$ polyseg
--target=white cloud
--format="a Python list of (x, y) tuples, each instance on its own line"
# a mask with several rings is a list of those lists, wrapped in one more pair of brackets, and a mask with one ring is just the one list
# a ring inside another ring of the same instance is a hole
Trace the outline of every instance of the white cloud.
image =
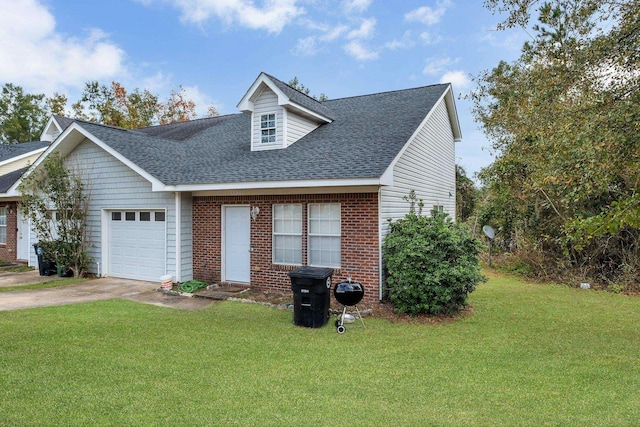
[(370, 38), (374, 35), (377, 22), (375, 18), (370, 18), (368, 19), (364, 19), (361, 24), (359, 28), (353, 30), (348, 33), (347, 38), (352, 39), (366, 39)]
[(502, 49), (506, 49), (513, 52), (519, 52), (527, 39), (526, 38), (526, 33), (524, 34), (520, 33), (502, 34), (504, 36), (499, 38), (495, 36), (495, 30), (488, 30), (489, 32), (483, 36), (478, 38), (480, 42), (484, 43), (488, 43), (491, 47), (498, 47)]
[(326, 41), (332, 41), (336, 39), (346, 32), (349, 28), (345, 25), (338, 25), (336, 26), (328, 29), (323, 36), (320, 37), (321, 40)]
[(109, 79), (127, 74), (124, 51), (110, 41), (107, 34), (100, 30), (92, 29), (82, 38), (70, 37), (56, 32), (55, 18), (44, 5), (37, 0), (0, 0), (0, 77), (0, 81), (10, 82), (23, 86), (28, 90), (50, 94), (55, 91), (63, 92), (67, 88), (78, 88), (83, 86), (85, 81), (94, 80)]
[(458, 59), (453, 59), (449, 57), (443, 58), (432, 58), (426, 58), (427, 65), (423, 68), (423, 73), (427, 75), (433, 75), (441, 73), (448, 67), (454, 64), (460, 60)]
[(336, 40), (342, 36), (348, 29), (348, 27), (344, 25), (339, 25), (332, 27), (324, 25), (314, 24), (314, 29), (320, 30), (323, 34), (309, 36), (298, 40), (295, 47), (292, 49), (291, 53), (297, 56), (313, 56), (320, 52), (325, 51), (328, 43)]
[(434, 25), (440, 22), (447, 9), (451, 4), (451, 0), (443, 0), (436, 3), (436, 7), (424, 6), (420, 7), (405, 14), (405, 20), (412, 22), (417, 22), (429, 25)]
[(356, 60), (361, 61), (375, 60), (379, 57), (379, 53), (366, 47), (359, 41), (353, 40), (344, 46), (345, 51), (351, 56), (355, 58)]
[(467, 89), (471, 86), (472, 82), (467, 73), (463, 71), (458, 70), (456, 71), (450, 71), (445, 73), (440, 79), (440, 83), (451, 83), (454, 89), (458, 91), (463, 91)]
[(415, 41), (413, 40), (411, 31), (406, 31), (403, 35), (402, 39), (400, 40), (395, 39), (390, 42), (387, 42), (384, 46), (385, 48), (390, 50), (405, 49), (409, 49), (415, 45)]
[(171, 4), (181, 12), (181, 20), (190, 23), (201, 24), (212, 18), (216, 18), (228, 25), (235, 24), (255, 30), (265, 30), (270, 33), (278, 33), (295, 18), (305, 13), (304, 8), (296, 6), (297, 0), (271, 0), (265, 1), (262, 7), (256, 7), (253, 0), (138, 0), (143, 4), (148, 5), (155, 1), (160, 1)]
[(319, 49), (318, 42), (318, 38), (315, 36), (311, 36), (298, 40), (295, 47), (293, 48), (292, 53), (297, 56), (313, 56), (318, 53)]
[(371, 4), (372, 0), (343, 0), (343, 7), (347, 13), (358, 12), (363, 12), (367, 10)]
[(158, 72), (154, 75), (149, 77), (143, 78), (139, 86), (153, 93), (157, 93), (166, 92), (171, 85), (172, 76), (165, 74), (161, 72)]
[(195, 103), (196, 109), (195, 111), (198, 117), (203, 117), (208, 115), (208, 110), (209, 106), (215, 105), (214, 100), (200, 90), (198, 86), (183, 86), (184, 91), (186, 99), (192, 100)]
[(421, 41), (424, 45), (432, 45), (440, 43), (442, 41), (442, 37), (438, 35), (435, 35), (435, 36), (430, 33), (425, 31), (421, 33), (419, 37)]

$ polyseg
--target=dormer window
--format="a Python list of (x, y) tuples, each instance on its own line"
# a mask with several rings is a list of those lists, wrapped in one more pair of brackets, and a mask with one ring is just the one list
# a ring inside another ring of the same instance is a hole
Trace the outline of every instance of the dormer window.
[(276, 143), (276, 114), (262, 114), (261, 117), (261, 143)]
[(262, 72), (238, 104), (239, 109), (246, 113), (251, 113), (251, 137), (250, 142), (252, 151), (285, 149), (304, 137), (322, 125), (333, 122), (333, 113), (327, 106), (294, 89), (283, 82)]

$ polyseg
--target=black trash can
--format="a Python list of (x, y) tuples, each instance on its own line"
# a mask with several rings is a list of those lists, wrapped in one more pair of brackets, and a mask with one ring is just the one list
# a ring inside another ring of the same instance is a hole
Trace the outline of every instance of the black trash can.
[(295, 325), (313, 328), (318, 328), (323, 326), (328, 322), (329, 316), (330, 300), (331, 278), (334, 270), (331, 268), (323, 268), (304, 266), (288, 273), (291, 279), (291, 287), (294, 294), (294, 312), (293, 316)]
[(33, 245), (37, 257), (39, 272), (39, 276), (48, 276), (57, 273), (57, 269), (55, 263), (51, 261), (46, 253), (44, 252), (44, 248), (40, 246), (37, 243)]

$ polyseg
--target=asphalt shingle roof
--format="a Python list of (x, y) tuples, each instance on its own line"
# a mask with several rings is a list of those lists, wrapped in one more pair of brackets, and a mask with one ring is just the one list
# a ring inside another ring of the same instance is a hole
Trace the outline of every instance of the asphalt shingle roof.
[(334, 122), (322, 125), (287, 148), (267, 151), (251, 151), (250, 114), (243, 113), (130, 131), (90, 123), (78, 122), (81, 126), (165, 184), (169, 185), (328, 179), (377, 178), (381, 176), (447, 88), (446, 84), (326, 101), (322, 103), (334, 113)]
[(57, 115), (53, 115), (58, 124), (62, 127), (62, 131), (63, 131), (74, 122), (74, 119), (69, 118)]
[(335, 118), (332, 110), (325, 105), (325, 103), (320, 102), (309, 96), (291, 87), (277, 78), (265, 73), (265, 75), (271, 79), (278, 88), (293, 102), (314, 112), (324, 116), (332, 120)]
[(18, 181), (27, 168), (24, 168), (17, 170), (4, 175), (0, 176), (0, 193), (6, 193), (7, 191), (14, 183)]
[(39, 141), (32, 141), (34, 142), (29, 142), (13, 144), (0, 144), (0, 163), (11, 159), (28, 153), (42, 148), (46, 148), (49, 144), (49, 142)]

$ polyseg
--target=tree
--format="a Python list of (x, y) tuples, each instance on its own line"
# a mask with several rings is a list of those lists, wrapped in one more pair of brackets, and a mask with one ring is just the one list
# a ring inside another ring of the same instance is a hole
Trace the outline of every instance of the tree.
[(146, 90), (135, 89), (129, 93), (120, 83), (113, 81), (110, 86), (100, 85), (96, 80), (85, 83), (85, 88), (79, 101), (73, 104), (72, 108), (75, 114), (75, 118), (97, 122), (108, 125), (131, 129), (149, 126), (153, 124), (159, 109), (157, 96)]
[(314, 95), (310, 95), (310, 89), (306, 87), (301, 83), (300, 83), (298, 79), (295, 75), (294, 78), (289, 81), (288, 85), (294, 89), (320, 102), (325, 102), (328, 98), (326, 94), (322, 93), (318, 96)]
[[(477, 77), (478, 86), (472, 97), (475, 117), (482, 125), (498, 155), (496, 162), (481, 172), (481, 181), (491, 190), (494, 207), (484, 211), (499, 215), (506, 229), (519, 229), (535, 244), (535, 249), (554, 261), (558, 267), (579, 267), (602, 280), (612, 280), (621, 270), (630, 268), (640, 271), (638, 244), (640, 220), (640, 152), (638, 148), (640, 124), (640, 52), (637, 48), (640, 44), (640, 0), (594, 0), (486, 0), (485, 4), (493, 11), (507, 12), (508, 17), (498, 28), (520, 27), (529, 29), (532, 39), (524, 45), (520, 58), (513, 63), (502, 62)], [(533, 15), (537, 15), (537, 24), (529, 25)]]
[(47, 106), (50, 113), (61, 116), (66, 116), (66, 107), (68, 100), (66, 95), (55, 92), (52, 96), (46, 99)]
[(477, 190), (472, 180), (467, 177), (465, 169), (461, 165), (456, 165), (456, 216), (457, 220), (464, 222), (471, 216), (474, 210), (477, 196)]
[[(81, 99), (71, 106), (76, 119), (96, 122), (128, 129), (134, 129), (159, 124), (167, 124), (176, 122), (187, 121), (197, 118), (196, 105), (194, 101), (188, 98), (184, 87), (180, 86), (178, 91), (172, 90), (170, 97), (164, 103), (157, 96), (146, 90), (135, 89), (131, 92), (127, 91), (122, 84), (114, 81), (110, 86), (100, 85), (96, 80), (86, 83)], [(218, 112), (212, 104), (207, 111), (207, 117), (217, 116)]]
[(54, 154), (47, 157), (41, 165), (29, 175), (24, 178), (18, 188), (22, 194), (21, 209), (30, 220), (41, 246), (45, 247), (60, 269), (64, 271), (71, 269), (76, 277), (83, 277), (89, 264), (87, 249), (89, 245), (87, 235), (87, 219), (89, 199), (85, 186), (79, 176), (65, 166), (64, 161), (60, 156)]
[[(172, 90), (171, 94), (165, 103), (158, 106), (159, 124), (166, 124), (187, 121), (197, 118), (196, 110), (196, 105), (194, 101), (187, 98), (186, 92), (183, 86), (179, 86), (179, 91)], [(212, 105), (208, 107), (207, 113), (207, 117), (214, 117), (219, 115), (215, 107)]]
[(22, 87), (8, 83), (3, 86), (0, 98), (0, 143), (9, 144), (39, 140), (40, 133), (47, 120), (47, 110), (44, 102), (45, 96), (42, 94), (25, 94)]

